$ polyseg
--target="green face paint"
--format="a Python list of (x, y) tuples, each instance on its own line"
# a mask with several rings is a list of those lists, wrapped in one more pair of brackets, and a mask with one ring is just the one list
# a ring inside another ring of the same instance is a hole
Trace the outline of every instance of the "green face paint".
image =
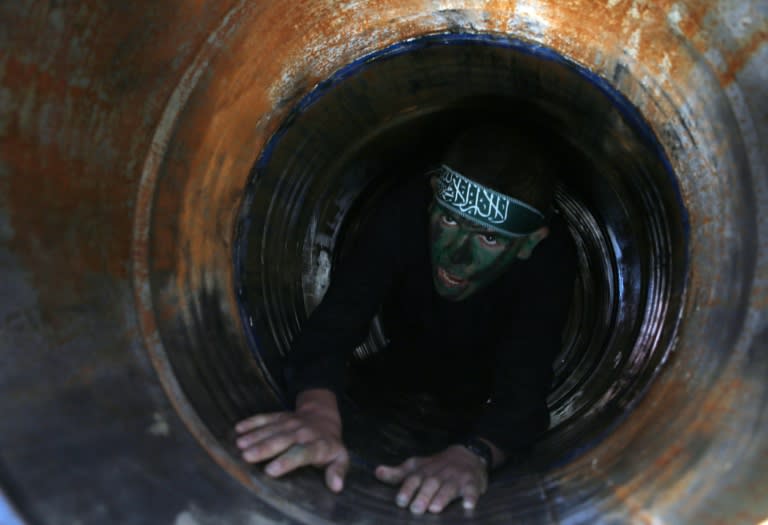
[(433, 281), (437, 292), (446, 300), (461, 301), (492, 282), (502, 274), (514, 260), (526, 241), (526, 237), (509, 238), (461, 217), (434, 201), (430, 208), (430, 220), (431, 254)]

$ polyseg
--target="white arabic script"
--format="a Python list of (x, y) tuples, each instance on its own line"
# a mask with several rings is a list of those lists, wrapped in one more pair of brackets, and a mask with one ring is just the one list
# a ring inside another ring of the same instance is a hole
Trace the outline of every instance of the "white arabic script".
[(509, 208), (509, 200), (503, 196), (485, 189), (477, 184), (456, 175), (447, 170), (441, 178), (440, 198), (453, 206), (461, 212), (486, 221), (492, 224), (502, 224), (507, 220)]

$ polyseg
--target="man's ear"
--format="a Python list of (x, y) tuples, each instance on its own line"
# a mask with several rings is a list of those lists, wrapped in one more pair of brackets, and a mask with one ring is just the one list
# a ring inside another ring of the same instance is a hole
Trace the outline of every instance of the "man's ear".
[(546, 238), (549, 234), (549, 228), (545, 226), (530, 234), (526, 237), (520, 250), (518, 251), (517, 258), (525, 260), (529, 258), (538, 244)]
[(435, 175), (431, 175), (433, 176), (430, 176), (430, 185), (433, 191), (434, 192), (432, 193), (437, 192), (437, 178)]

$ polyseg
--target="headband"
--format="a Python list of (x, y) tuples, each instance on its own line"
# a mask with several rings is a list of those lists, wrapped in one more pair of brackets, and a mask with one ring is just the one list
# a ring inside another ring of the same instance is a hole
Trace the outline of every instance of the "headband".
[(545, 225), (545, 217), (543, 213), (523, 202), (485, 187), (477, 183), (446, 166), (442, 165), (436, 170), (437, 186), (435, 197), (438, 203), (461, 216), (491, 230), (512, 237), (521, 237), (533, 232)]

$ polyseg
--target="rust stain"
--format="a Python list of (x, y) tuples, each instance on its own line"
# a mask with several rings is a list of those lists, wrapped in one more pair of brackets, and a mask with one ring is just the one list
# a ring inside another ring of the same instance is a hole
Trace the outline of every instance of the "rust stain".
[(704, 27), (704, 21), (711, 9), (711, 4), (706, 2), (694, 0), (683, 4), (678, 2), (678, 5), (682, 6), (683, 10), (679, 24), (680, 31), (689, 39), (694, 40), (698, 40)]
[(727, 69), (720, 74), (720, 79), (723, 85), (727, 86), (734, 82), (736, 76), (759, 48), (768, 42), (768, 31), (761, 29), (752, 34), (743, 47), (736, 51), (727, 55), (726, 61), (728, 65)]
[(680, 455), (685, 452), (685, 448), (678, 443), (674, 443), (666, 449), (662, 455), (655, 459), (653, 464), (654, 468), (663, 469), (669, 466), (674, 460), (679, 459)]
[(101, 275), (123, 280), (128, 277), (132, 214), (135, 198), (137, 161), (145, 152), (150, 131), (178, 71), (207, 33), (207, 24), (217, 20), (227, 5), (200, 1), (181, 4), (167, 3), (148, 11), (140, 8), (117, 10), (98, 2), (61, 5), (37, 3), (21, 23), (9, 25), (15, 47), (3, 51), (0, 70), (6, 99), (12, 106), (0, 129), (0, 152), (9, 174), (7, 178), (7, 206), (12, 229), (16, 234), (9, 245), (24, 261), (24, 265), (40, 292), (41, 307), (55, 320), (57, 310), (69, 304), (76, 305), (88, 290), (88, 275)]
[[(94, 173), (89, 177), (82, 175), (89, 173), (84, 160), (72, 159), (51, 148), (44, 153), (32, 144), (14, 140), (4, 142), (0, 147), (0, 152), (13, 171), (8, 186), (9, 213), (16, 235), (10, 243), (13, 250), (27, 259), (27, 268), (38, 269), (37, 274), (51, 280), (55, 287), (71, 285), (77, 288), (86, 285), (74, 276), (89, 272), (108, 273), (118, 278), (127, 277), (124, 261), (128, 254), (128, 242), (124, 228), (129, 222), (128, 205), (133, 195), (117, 184), (107, 185), (108, 172)], [(78, 228), (67, 227), (69, 221), (77, 222)], [(126, 205), (110, 204), (111, 198)]]

